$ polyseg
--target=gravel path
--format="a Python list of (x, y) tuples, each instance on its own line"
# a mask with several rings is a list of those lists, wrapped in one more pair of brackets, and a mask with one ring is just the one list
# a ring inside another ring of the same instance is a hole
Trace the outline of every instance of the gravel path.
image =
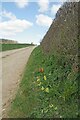
[[(32, 51), (35, 47), (28, 47), (26, 48), (19, 49), (15, 50), (12, 50), (4, 52), (2, 52), (2, 109), (3, 117), (6, 117), (6, 114), (9, 106), (16, 92), (20, 81), (25, 68), (25, 66)], [(0, 54), (0, 60), (1, 58), (1, 52)]]

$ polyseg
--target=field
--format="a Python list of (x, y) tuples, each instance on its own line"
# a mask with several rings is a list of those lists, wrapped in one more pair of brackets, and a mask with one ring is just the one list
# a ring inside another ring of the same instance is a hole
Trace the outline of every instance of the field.
[(4, 51), (9, 50), (22, 48), (30, 46), (32, 46), (32, 44), (0, 44), (0, 51)]
[(71, 61), (67, 60), (69, 59), (63, 56), (55, 55), (55, 53), (52, 54), (54, 55), (48, 56), (44, 55), (42, 51), (40, 46), (36, 47), (38, 48), (35, 48), (30, 57), (27, 65), (25, 69), (25, 72), (23, 76), (22, 80), (20, 84), (20, 87), (18, 91), (15, 99), (13, 100), (11, 108), (8, 115), (12, 118), (22, 118), (26, 117), (31, 118), (77, 118), (78, 116), (78, 76), (77, 67), (76, 69), (72, 69), (72, 65)]

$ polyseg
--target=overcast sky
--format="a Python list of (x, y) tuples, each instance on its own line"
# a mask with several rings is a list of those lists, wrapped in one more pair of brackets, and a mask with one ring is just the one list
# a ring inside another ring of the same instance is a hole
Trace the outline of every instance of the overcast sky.
[[(0, 23), (0, 38), (4, 38), (16, 40), (19, 42), (24, 43), (30, 43), (32, 42), (36, 44), (40, 44), (39, 43), (46, 33), (46, 32), (49, 28), (52, 22), (52, 18), (53, 20), (57, 11), (61, 6), (63, 4), (63, 0), (61, 3), (61, 0), (53, 0), (50, 2), (52, 0), (38, 0), (30, 2), (30, 0), (10, 0), (10, 3), (9, 0), (3, 0), (2, 4), (0, 6), (0, 14), (1, 18)], [(15, 1), (17, 2), (12, 2)]]

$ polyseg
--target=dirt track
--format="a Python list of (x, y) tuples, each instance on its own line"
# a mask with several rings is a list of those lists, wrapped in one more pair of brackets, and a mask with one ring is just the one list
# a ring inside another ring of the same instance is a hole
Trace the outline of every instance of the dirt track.
[(14, 95), (15, 95), (17, 87), (18, 87), (20, 80), (22, 76), (22, 74), (24, 71), (25, 66), (32, 51), (35, 47), (27, 47), (29, 48), (24, 48), (16, 50), (12, 50), (4, 52), (2, 52), (2, 102), (3, 106), (2, 107), (3, 113), (3, 117), (6, 117), (6, 114), (8, 107), (10, 104)]

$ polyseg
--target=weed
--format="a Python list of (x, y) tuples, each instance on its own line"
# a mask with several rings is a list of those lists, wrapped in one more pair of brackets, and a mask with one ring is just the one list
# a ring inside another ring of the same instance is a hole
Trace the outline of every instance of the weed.
[(72, 64), (67, 61), (69, 60), (62, 56), (54, 55), (54, 54), (50, 56), (44, 56), (44, 54), (43, 54), (40, 46), (38, 46), (32, 53), (29, 60), (27, 65), (25, 71), (23, 78), (20, 84), (20, 87), (17, 94), (15, 99), (14, 100), (10, 111), (9, 114), (10, 117), (15, 117), (15, 116), (20, 118), (21, 117), (40, 118), (76, 118), (78, 115), (78, 80), (77, 82), (78, 73), (73, 71), (72, 66)]

